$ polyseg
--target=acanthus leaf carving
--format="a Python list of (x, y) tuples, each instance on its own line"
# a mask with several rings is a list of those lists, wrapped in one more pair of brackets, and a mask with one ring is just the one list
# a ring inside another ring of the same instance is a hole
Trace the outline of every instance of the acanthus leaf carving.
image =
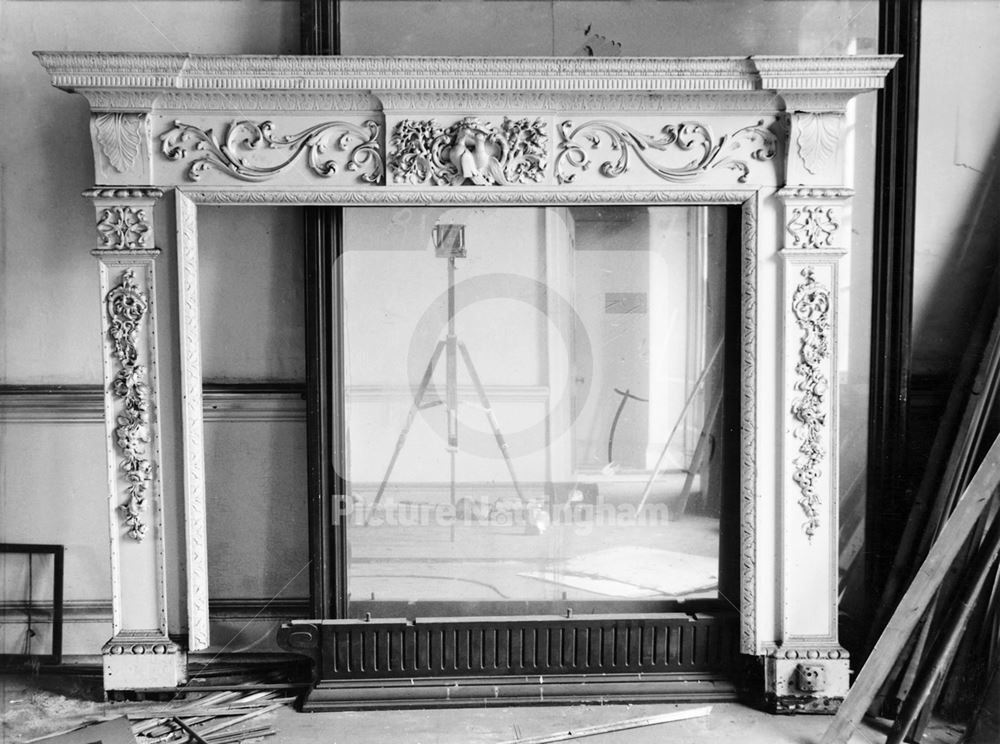
[(97, 223), (96, 228), (101, 239), (102, 248), (109, 250), (140, 250), (146, 247), (147, 239), (150, 229), (145, 210), (128, 206), (112, 206), (104, 209)]
[[(263, 182), (292, 167), (303, 152), (307, 152), (307, 165), (312, 172), (321, 177), (329, 177), (339, 172), (339, 162), (325, 156), (331, 148), (348, 153), (346, 168), (350, 171), (358, 171), (360, 180), (369, 183), (379, 183), (385, 171), (378, 140), (380, 128), (376, 121), (366, 121), (364, 127), (340, 121), (317, 124), (293, 135), (279, 136), (275, 134), (273, 121), (265, 121), (259, 124), (246, 120), (229, 123), (221, 143), (212, 129), (205, 130), (177, 121), (160, 136), (162, 153), (170, 160), (185, 160), (190, 156), (192, 162), (187, 174), (189, 180), (197, 181), (209, 167), (246, 182)], [(254, 165), (242, 153), (265, 150), (286, 150), (288, 157), (274, 165)]]
[(547, 139), (545, 122), (539, 119), (512, 119), (505, 117), (500, 126), (491, 126), (471, 117), (466, 117), (446, 128), (438, 125), (434, 120), (401, 120), (394, 129), (390, 149), (389, 163), (395, 183), (443, 185), (459, 185), (469, 182), (475, 185), (502, 185), (534, 183), (543, 181), (547, 162)]
[(839, 227), (839, 223), (834, 216), (834, 208), (830, 207), (805, 205), (792, 208), (792, 219), (787, 223), (787, 228), (793, 239), (793, 246), (798, 248), (811, 249), (821, 249), (831, 247), (833, 237)]
[(792, 313), (802, 334), (799, 360), (795, 367), (796, 380), (794, 386), (799, 395), (792, 401), (791, 414), (796, 424), (794, 435), (800, 442), (797, 455), (793, 460), (794, 471), (791, 477), (800, 490), (799, 504), (807, 518), (803, 529), (810, 539), (820, 527), (819, 511), (820, 497), (815, 484), (821, 474), (819, 466), (826, 454), (822, 444), (822, 434), (826, 424), (826, 399), (829, 389), (829, 381), (822, 368), (830, 355), (830, 319), (831, 299), (830, 290), (815, 279), (815, 269), (808, 267), (801, 271), (802, 281), (794, 290), (792, 300)]
[(145, 121), (145, 114), (115, 113), (103, 113), (95, 116), (94, 122), (96, 139), (103, 153), (114, 170), (122, 174), (130, 172), (133, 168), (142, 148), (143, 142), (143, 128)]
[(835, 113), (802, 113), (797, 115), (797, 128), (796, 145), (804, 167), (809, 173), (815, 175), (819, 173), (826, 163), (837, 151), (840, 135), (840, 115)]
[(127, 501), (119, 506), (131, 538), (141, 541), (149, 530), (142, 517), (146, 507), (146, 498), (152, 476), (152, 462), (147, 456), (145, 444), (150, 441), (149, 420), (149, 389), (146, 383), (146, 369), (138, 361), (137, 335), (148, 308), (148, 296), (139, 289), (133, 269), (129, 269), (122, 273), (121, 282), (108, 293), (106, 303), (109, 320), (109, 334), (114, 345), (113, 354), (120, 366), (110, 386), (112, 395), (121, 402), (121, 409), (115, 419), (115, 440), (121, 455), (120, 467), (126, 482)]
[[(763, 121), (715, 139), (709, 127), (698, 122), (688, 121), (664, 126), (658, 135), (647, 135), (620, 123), (606, 120), (592, 120), (575, 127), (571, 121), (565, 121), (560, 127), (561, 139), (556, 163), (557, 179), (561, 184), (574, 182), (576, 173), (567, 173), (566, 168), (589, 169), (592, 161), (579, 140), (584, 141), (592, 149), (597, 149), (607, 136), (612, 150), (618, 153), (617, 159), (606, 161), (599, 166), (600, 173), (610, 179), (626, 174), (630, 166), (630, 153), (634, 154), (647, 169), (666, 181), (685, 182), (697, 179), (711, 169), (722, 167), (737, 171), (740, 184), (746, 182), (750, 169), (747, 159), (765, 161), (772, 159), (777, 152), (777, 137)], [(655, 161), (649, 156), (655, 152), (663, 153), (671, 150), (696, 153), (694, 159), (673, 167)], [(750, 151), (739, 158), (743, 150)]]

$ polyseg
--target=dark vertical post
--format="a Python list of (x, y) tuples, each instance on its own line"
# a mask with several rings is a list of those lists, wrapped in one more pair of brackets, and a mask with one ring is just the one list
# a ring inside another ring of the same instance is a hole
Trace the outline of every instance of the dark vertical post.
[(64, 614), (64, 571), (65, 547), (61, 545), (52, 546), (54, 561), (53, 603), (51, 648), (52, 652), (52, 663), (57, 665), (62, 663), (63, 624)]
[[(316, 619), (341, 618), (347, 616), (347, 554), (343, 502), (346, 446), (342, 410), (343, 393), (341, 333), (341, 298), (338, 256), (341, 250), (342, 210), (337, 207), (310, 206), (304, 209), (306, 247), (305, 252), (306, 372), (308, 492), (311, 614)], [(301, 50), (303, 54), (331, 55), (340, 53), (339, 4), (336, 0), (301, 0)]]
[(869, 598), (879, 598), (909, 509), (905, 467), (909, 397), (916, 165), (920, 20), (921, 0), (880, 0), (879, 53), (904, 55), (879, 93), (877, 128), (875, 229), (869, 418), (868, 491), (866, 514), (866, 573)]

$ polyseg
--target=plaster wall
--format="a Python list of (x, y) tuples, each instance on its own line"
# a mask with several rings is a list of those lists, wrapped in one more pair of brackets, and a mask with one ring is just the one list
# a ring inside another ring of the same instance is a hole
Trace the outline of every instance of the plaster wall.
[(1000, 180), (997, 176), (1000, 141), (1000, 96), (994, 95), (996, 70), (1000, 64), (1000, 49), (995, 42), (1000, 23), (1000, 7), (994, 2), (972, 0), (960, 4), (946, 0), (924, 0), (922, 7), (918, 149), (913, 308), (913, 374), (949, 381), (958, 365), (996, 261), (1000, 227)]
[[(101, 386), (100, 315), (97, 261), (88, 254), (95, 245), (93, 208), (80, 194), (94, 182), (86, 100), (51, 87), (32, 50), (90, 50), (197, 51), (207, 53), (295, 53), (298, 46), (298, 3), (248, 0), (239, 2), (159, 1), (138, 3), (43, 0), (3, 0), (0, 6), (0, 127), (6, 133), (0, 144), (0, 384)], [(90, 393), (64, 412), (66, 397), (51, 410), (0, 411), (0, 542), (58, 543), (66, 546), (64, 653), (95, 654), (110, 636), (111, 594), (104, 428), (100, 403)], [(224, 507), (218, 523), (245, 529), (265, 546), (268, 534), (253, 523), (265, 522), (296, 527), (297, 516), (274, 521), (267, 508), (253, 509), (262, 484), (247, 472), (244, 483), (253, 484), (249, 526)], [(179, 545), (181, 523), (176, 496), (178, 477), (167, 447), (164, 475), (169, 546)], [(183, 566), (175, 546), (168, 568), (172, 631), (181, 630)], [(0, 616), (0, 642), (5, 652), (22, 647), (23, 618)], [(159, 293), (166, 298), (176, 295), (173, 253), (168, 248), (158, 260)], [(231, 442), (252, 439), (238, 426), (214, 426), (227, 454), (243, 451)], [(243, 235), (266, 235), (272, 217), (245, 214)], [(157, 216), (157, 246), (172, 245), (169, 204)], [(0, 600), (23, 598), (21, 583), (7, 580), (0, 588)], [(165, 313), (160, 316), (162, 338), (176, 338), (176, 319)], [(165, 409), (164, 440), (170, 443), (175, 414)], [(268, 275), (257, 260), (248, 265), (248, 273)], [(273, 447), (263, 461), (279, 459), (282, 449)], [(225, 482), (227, 462), (224, 458), (216, 475)], [(233, 498), (247, 494), (238, 483), (232, 491)], [(236, 554), (221, 564), (224, 569), (243, 556)], [(274, 439), (266, 430), (256, 438)]]

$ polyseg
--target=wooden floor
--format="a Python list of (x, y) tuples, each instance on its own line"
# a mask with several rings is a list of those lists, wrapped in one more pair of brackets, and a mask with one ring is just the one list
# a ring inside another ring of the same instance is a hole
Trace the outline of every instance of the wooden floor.
[[(551, 706), (321, 713), (300, 713), (288, 706), (256, 718), (254, 722), (275, 730), (277, 735), (268, 740), (278, 744), (497, 744), (517, 739), (550, 734), (704, 706), (696, 705)], [(598, 744), (816, 744), (831, 720), (829, 716), (774, 716), (734, 703), (715, 704), (708, 716), (589, 737), (581, 741)], [(83, 687), (72, 679), (0, 674), (0, 744), (14, 744), (52, 732), (59, 732), (107, 716), (121, 716), (142, 703), (109, 703), (99, 700), (100, 688)], [(851, 740), (851, 744), (884, 744), (887, 722), (866, 721)], [(933, 724), (922, 744), (957, 744), (961, 730), (942, 724)]]

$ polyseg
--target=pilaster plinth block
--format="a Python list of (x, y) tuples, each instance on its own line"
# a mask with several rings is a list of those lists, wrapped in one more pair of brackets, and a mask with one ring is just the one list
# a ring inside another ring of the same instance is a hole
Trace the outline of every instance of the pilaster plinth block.
[(837, 645), (808, 647), (786, 646), (771, 651), (765, 659), (765, 707), (777, 713), (814, 713), (825, 714), (835, 712), (848, 692), (850, 677), (850, 661), (848, 653)]
[(104, 690), (136, 690), (175, 687), (187, 682), (187, 656), (180, 647), (159, 631), (140, 631), (120, 631), (102, 647)]

